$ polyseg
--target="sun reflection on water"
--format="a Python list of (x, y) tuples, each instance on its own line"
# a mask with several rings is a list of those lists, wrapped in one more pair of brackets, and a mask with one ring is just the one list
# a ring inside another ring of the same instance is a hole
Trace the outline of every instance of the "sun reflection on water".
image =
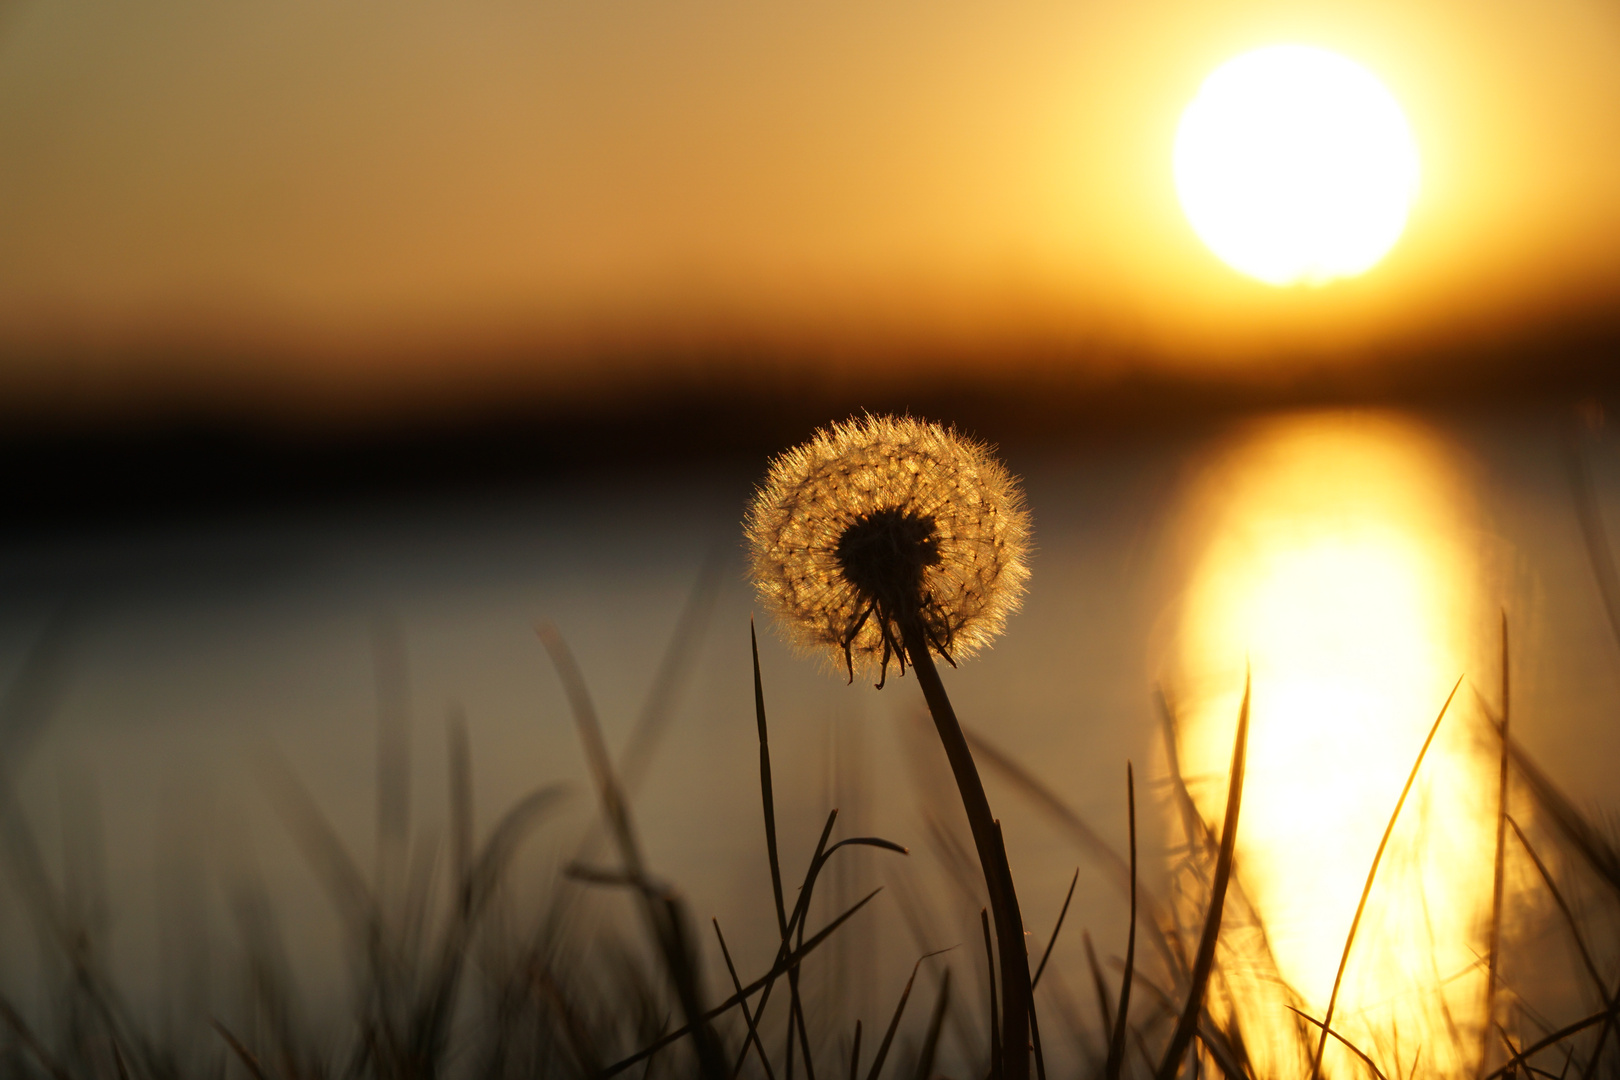
[[(1467, 523), (1466, 498), (1443, 446), (1414, 424), (1390, 417), (1320, 415), (1276, 422), (1249, 433), (1206, 477), (1196, 504), (1204, 540), (1181, 611), (1170, 683), (1179, 711), (1181, 769), (1205, 818), (1218, 822), (1246, 661), (1253, 676), (1251, 737), (1238, 847), (1238, 874), (1265, 928), (1277, 972), (1310, 1014), (1321, 1017), (1372, 856), (1418, 750), (1455, 680), (1466, 673), (1491, 701), (1497, 665), (1482, 660), (1483, 576)], [(1386, 853), (1346, 973), (1334, 1025), (1391, 1075), (1456, 1075), (1473, 1059), (1483, 990), (1478, 954), (1491, 889), (1495, 794), (1475, 694), (1465, 686), (1435, 741)], [(1259, 955), (1227, 957), (1228, 991), (1257, 1059), (1269, 1059), (1277, 1075), (1299, 1070), (1300, 1040), (1284, 993)], [(1323, 1071), (1344, 1078), (1366, 1069), (1333, 1043)]]

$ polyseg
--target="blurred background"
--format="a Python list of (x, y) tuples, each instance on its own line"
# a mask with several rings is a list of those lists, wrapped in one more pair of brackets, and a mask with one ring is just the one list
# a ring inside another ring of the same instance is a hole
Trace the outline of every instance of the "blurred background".
[[(554, 623), (577, 655), (613, 748), (642, 747), (635, 801), (651, 862), (759, 968), (774, 942), (759, 812), (741, 512), (770, 455), (862, 410), (909, 411), (993, 443), (1024, 482), (1037, 538), (1030, 594), (1000, 645), (947, 677), (964, 721), (1123, 850), (1126, 759), (1136, 766), (1149, 874), (1164, 881), (1175, 863), (1164, 703), (1181, 719), (1181, 763), (1200, 809), (1217, 819), (1245, 666), (1257, 680), (1250, 869), (1285, 974), (1313, 1002), (1324, 996), (1365, 865), (1421, 737), (1459, 675), (1466, 677), (1422, 819), (1435, 846), (1401, 864), (1454, 912), (1461, 937), (1425, 930), (1446, 981), (1475, 967), (1495, 811), (1490, 722), (1503, 714), (1502, 620), (1510, 627), (1514, 730), (1581, 805), (1612, 805), (1620, 661), (1609, 537), (1620, 527), (1620, 457), (1603, 410), (1620, 385), (1620, 8), (1605, 2), (1058, 2), (595, 3), (98, 3), (15, 0), (0, 6), (0, 493), (0, 767), (61, 894), (102, 937), (115, 975), (153, 1015), (234, 983), (230, 882), (264, 881), (311, 1003), (347, 994), (341, 924), (265, 793), (267, 760), (287, 765), (363, 863), (380, 860), (378, 764), (407, 762), (410, 844), (445, 843), (447, 717), (466, 718), (480, 828), (538, 783), (571, 784), (567, 808), (519, 862), (532, 889), (549, 887), (595, 811), (566, 698), (533, 628)], [(1237, 275), (1204, 247), (1179, 208), (1169, 155), (1182, 109), (1224, 59), (1278, 41), (1304, 41), (1352, 55), (1402, 104), (1422, 159), (1421, 187), (1400, 242), (1371, 272), (1322, 287), (1274, 288)], [(784, 648), (762, 620), (760, 644), (788, 858), (806, 859), (824, 815), (914, 847), (908, 869), (862, 851), (838, 889), (911, 879), (866, 946), (889, 965), (854, 1001), (875, 1024), (920, 950), (974, 941), (977, 901), (937, 883), (950, 867), (928, 838), (960, 829), (909, 678), (874, 692)], [(1046, 935), (1086, 846), (1023, 786), (986, 767), (1033, 928)], [(49, 970), (15, 875), (0, 897), (0, 987), (15, 1001), (44, 1002)], [(1111, 878), (1082, 868), (1074, 908), (1106, 957), (1123, 950), (1125, 903)], [(1331, 764), (1345, 777), (1324, 817), (1300, 816), (1323, 786), (1287, 784)], [(1088, 978), (1077, 921), (1053, 960), (1079, 994)], [(1302, 868), (1306, 826), (1344, 846), (1338, 868)], [(1367, 1003), (1418, 991), (1406, 970), (1367, 978)], [(1557, 987), (1563, 968), (1527, 966), (1522, 979)]]

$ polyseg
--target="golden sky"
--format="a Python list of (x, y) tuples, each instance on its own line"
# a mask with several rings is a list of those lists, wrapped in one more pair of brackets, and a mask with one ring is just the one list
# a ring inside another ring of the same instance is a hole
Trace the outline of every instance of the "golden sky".
[[(62, 397), (129, 392), (164, 377), (285, 390), (475, 376), (511, 363), (549, 380), (589, 377), (610, 356), (702, 357), (713, 351), (879, 356), (971, 353), (980, 360), (1109, 351), (1199, 366), (1444, 339), (1607, 306), (1620, 281), (1620, 11), (1606, 0), (1108, 0), (816, 0), (482, 0), (469, 4), (426, 3), (17, 0), (0, 24), (0, 385)], [(1250, 48), (1291, 40), (1336, 49), (1371, 69), (1404, 105), (1422, 154), (1423, 186), (1404, 239), (1369, 276), (1321, 289), (1272, 290), (1227, 270), (1197, 241), (1175, 201), (1169, 153), (1179, 112), (1214, 66)]]

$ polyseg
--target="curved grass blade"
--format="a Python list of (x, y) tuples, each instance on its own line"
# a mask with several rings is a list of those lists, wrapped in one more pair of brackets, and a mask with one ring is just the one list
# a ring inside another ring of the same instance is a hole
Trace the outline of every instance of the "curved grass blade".
[(1359, 1058), (1369, 1069), (1377, 1080), (1387, 1080), (1374, 1061), (1357, 1046), (1336, 1030), (1330, 1029), (1320, 1021), (1294, 1006), (1289, 1005), (1289, 1009), (1305, 1022), (1325, 1031)]
[(946, 949), (925, 954), (917, 960), (899, 999), (895, 1010), (867, 1076), (867, 1080), (878, 1080), (884, 1063), (903, 1015), (918, 972), (922, 961), (950, 950)]
[(211, 1025), (227, 1044), (255, 1080), (270, 1080), (255, 1056), (221, 1021), (213, 1019)]
[(921, 1050), (913, 1076), (913, 1080), (933, 1080), (933, 1066), (949, 1003), (951, 970), (947, 967), (944, 973)]
[(776, 830), (773, 783), (769, 749), (767, 724), (755, 625), (750, 618), (750, 638), (753, 668), (754, 694), (759, 744), (759, 761), (762, 805), (766, 838), (766, 846), (779, 932), (782, 940), (786, 940), (789, 932), (786, 916)]
[(1079, 870), (1077, 866), (1073, 876), (1051, 936), (1045, 949), (1043, 955), (1031, 980), (1031, 988), (1032, 992), (1037, 986), (1049, 960), (1067, 914), (1077, 884)]
[(1521, 1064), (1537, 1053), (1561, 1042), (1584, 1030), (1601, 1022), (1615, 1014), (1614, 1009), (1605, 1009), (1555, 1031), (1518, 1052), (1502, 1066), (1481, 1078), (1481, 1080), (1493, 1080), (1513, 1074)]
[(1384, 852), (1426, 755), (1451, 704), (1462, 684), (1463, 676), (1459, 678), (1444, 703), (1419, 752), (1392, 813), (1374, 856), (1347, 937), (1335, 978), (1327, 1009), (1321, 1023), (1321, 1032), (1313, 1058), (1311, 1080), (1318, 1080), (1325, 1047), (1343, 977), (1358, 928)]
[(1245, 770), (1247, 740), (1250, 714), (1250, 679), (1246, 676), (1245, 688), (1238, 720), (1220, 848), (1206, 918), (1191, 973), (1188, 997), (1156, 1075), (1157, 1080), (1173, 1080), (1196, 1031), (1198, 1019), (1202, 1013), (1204, 993), (1212, 968), (1227, 888), (1231, 875)]
[[(798, 948), (774, 965), (770, 971), (704, 1014), (701, 1019), (705, 1022), (714, 1020), (747, 998), (759, 993), (831, 936), (837, 929), (881, 892), (880, 887), (868, 894)], [(689, 1024), (666, 1035), (642, 1050), (603, 1070), (600, 1077), (604, 1080), (639, 1062), (691, 1033), (693, 1027)]]
[[(606, 818), (628, 875), (645, 880), (645, 867), (633, 827), (627, 800), (615, 775), (591, 697), (573, 655), (555, 627), (548, 623), (535, 628), (564, 686)], [(723, 1080), (727, 1075), (712, 1031), (706, 1025), (696, 958), (690, 952), (681, 909), (673, 897), (664, 897), (662, 904), (644, 893), (642, 907), (649, 930), (664, 959), (665, 966), (689, 1025), (696, 1025), (694, 1040), (702, 1074), (710, 1080)]]

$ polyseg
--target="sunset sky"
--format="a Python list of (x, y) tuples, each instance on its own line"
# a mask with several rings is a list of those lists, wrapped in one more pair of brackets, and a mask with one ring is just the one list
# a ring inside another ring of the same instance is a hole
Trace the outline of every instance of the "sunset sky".
[[(629, 370), (822, 356), (850, 363), (944, 355), (988, 366), (1101, 363), (1098, 355), (1199, 370), (1475, 339), (1612, 311), (1620, 278), (1620, 9), (1598, 0), (1351, 2), (1033, 0), (1008, 6), (958, 0), (824, 0), (810, 6), (739, 0), (492, 0), (475, 4), (172, 0), (135, 5), (21, 0), (0, 21), (0, 395), (63, 406), (169, 390), (304, 399), (509, 381), (553, 391)], [(1293, 41), (1339, 50), (1374, 72), (1406, 109), (1421, 154), (1422, 186), (1404, 238), (1371, 274), (1321, 289), (1275, 289), (1239, 277), (1200, 245), (1177, 205), (1169, 155), (1179, 114), (1210, 70), (1246, 49)]]

